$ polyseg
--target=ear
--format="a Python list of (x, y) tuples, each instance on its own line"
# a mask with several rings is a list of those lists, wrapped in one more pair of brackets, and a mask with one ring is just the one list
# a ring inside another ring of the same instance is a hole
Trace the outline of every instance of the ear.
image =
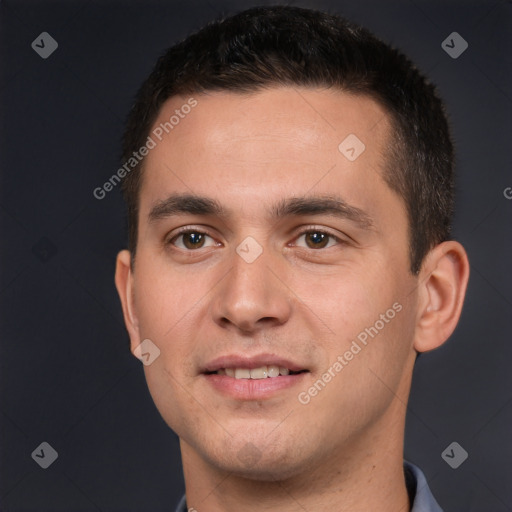
[(466, 252), (461, 244), (455, 241), (447, 241), (436, 246), (427, 255), (419, 275), (419, 304), (414, 343), (414, 348), (419, 352), (425, 352), (437, 348), (445, 342), (453, 332), (459, 320), (465, 296), (469, 275), (469, 262)]
[(134, 301), (133, 278), (133, 274), (131, 266), (131, 253), (127, 250), (119, 251), (116, 262), (115, 283), (121, 301), (125, 324), (130, 338), (131, 348), (132, 354), (136, 347), (140, 344), (139, 324), (136, 315)]

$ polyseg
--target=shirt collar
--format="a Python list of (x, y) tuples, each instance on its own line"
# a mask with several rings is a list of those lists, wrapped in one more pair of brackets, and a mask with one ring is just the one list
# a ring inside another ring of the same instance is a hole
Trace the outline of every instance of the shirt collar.
[(415, 499), (411, 499), (412, 503), (411, 512), (443, 512), (439, 505), (432, 494), (425, 477), (420, 468), (409, 462), (404, 460), (404, 471), (406, 478), (407, 487), (410, 494)]
[[(411, 512), (443, 512), (431, 492), (426, 479), (420, 468), (409, 462), (404, 460), (404, 472), (406, 480), (407, 489), (411, 498), (412, 505)], [(187, 512), (186, 496), (184, 494), (176, 508), (176, 512)]]

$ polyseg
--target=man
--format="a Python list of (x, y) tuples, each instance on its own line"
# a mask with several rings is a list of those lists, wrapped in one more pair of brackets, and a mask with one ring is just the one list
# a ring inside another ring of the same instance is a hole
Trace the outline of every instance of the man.
[(344, 19), (316, 11), (290, 7), (253, 8), (207, 27), (168, 50), (139, 91), (128, 121), (124, 141), (125, 175), (122, 188), (128, 205), (130, 247), (117, 256), (116, 281), (133, 353), (143, 360), (148, 387), (161, 416), (179, 437), (187, 492), (177, 509), (215, 512), (267, 510), (440, 511), (421, 470), (403, 459), (405, 411), (416, 356), (444, 344), (460, 318), (470, 268), (464, 247), (449, 238), (453, 206), (453, 149), (443, 105), (435, 90), (403, 55)]

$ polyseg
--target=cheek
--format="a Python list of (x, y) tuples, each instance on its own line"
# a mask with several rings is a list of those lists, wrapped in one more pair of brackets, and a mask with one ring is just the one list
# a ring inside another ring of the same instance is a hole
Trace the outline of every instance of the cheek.
[(142, 335), (166, 343), (182, 321), (186, 321), (199, 297), (197, 287), (178, 274), (172, 272), (155, 261), (147, 263), (141, 258), (135, 281), (135, 300), (137, 313)]
[(175, 271), (166, 262), (162, 262), (157, 258), (141, 258), (135, 285), (136, 293), (136, 307), (141, 335), (141, 339), (148, 338), (156, 344), (160, 350), (160, 357), (151, 365), (145, 368), (149, 386), (156, 392), (156, 388), (179, 390), (179, 383), (195, 374), (194, 357), (200, 339), (197, 335), (198, 323), (203, 316), (203, 309), (208, 297), (208, 282), (194, 277), (194, 275)]
[(396, 388), (405, 368), (406, 361), (410, 354), (414, 333), (414, 305), (404, 290), (404, 279), (390, 278), (389, 269), (386, 274), (382, 268), (373, 271), (369, 268), (365, 272), (346, 274), (340, 273), (323, 282), (323, 286), (312, 288), (306, 279), (298, 280), (294, 284), (299, 296), (308, 298), (305, 302), (315, 314), (311, 316), (315, 324), (314, 328), (316, 332), (326, 332), (322, 337), (323, 347), (325, 351), (324, 368), (319, 368), (319, 372), (327, 371), (341, 356), (345, 360), (343, 370), (336, 373), (346, 377), (337, 380), (340, 390), (348, 386), (354, 393), (361, 393), (366, 386), (369, 392), (375, 392), (374, 386), (380, 377), (392, 387)]
[[(296, 275), (290, 286), (295, 291), (301, 302), (309, 308), (309, 313), (316, 323), (315, 331), (322, 330), (333, 340), (333, 345), (342, 348), (346, 342), (354, 338), (366, 328), (375, 324), (379, 319), (381, 314), (385, 314), (397, 299), (398, 291), (382, 280), (383, 272), (376, 271), (368, 268), (363, 270), (340, 266), (336, 270), (328, 275), (312, 275), (305, 273)], [(393, 315), (396, 311), (391, 311), (389, 316)]]

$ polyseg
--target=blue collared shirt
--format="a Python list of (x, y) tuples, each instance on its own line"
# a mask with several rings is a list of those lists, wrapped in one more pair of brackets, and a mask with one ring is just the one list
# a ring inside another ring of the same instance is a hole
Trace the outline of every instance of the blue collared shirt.
[[(407, 461), (404, 461), (404, 470), (406, 481), (407, 489), (411, 497), (412, 505), (411, 512), (443, 512), (439, 505), (433, 496), (429, 488), (428, 484), (424, 475), (420, 468)], [(176, 512), (187, 512), (186, 496), (184, 495), (180, 501), (176, 510)]]

